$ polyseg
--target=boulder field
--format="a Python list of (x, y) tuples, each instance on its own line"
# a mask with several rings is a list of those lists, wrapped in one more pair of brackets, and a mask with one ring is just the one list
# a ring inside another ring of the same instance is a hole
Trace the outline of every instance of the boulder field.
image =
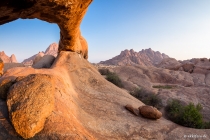
[[(45, 140), (49, 139), (53, 140), (58, 139), (91, 139), (118, 139), (123, 140), (131, 139), (135, 140), (144, 139), (164, 139), (169, 140), (182, 139), (186, 139), (185, 137), (194, 134), (205, 136), (206, 139), (210, 139), (210, 129), (195, 129), (183, 127), (173, 123), (163, 118), (156, 120), (152, 120), (145, 118), (141, 115), (137, 116), (124, 108), (129, 103), (134, 109), (144, 105), (141, 101), (137, 100), (124, 90), (117, 87), (111, 83), (98, 73), (97, 69), (79, 54), (74, 52), (61, 51), (50, 69), (38, 69), (23, 67), (19, 67), (10, 69), (0, 78), (0, 83), (5, 79), (9, 79), (17, 81), (11, 86), (6, 100), (0, 100), (0, 139), (11, 139), (18, 140), (25, 136), (22, 132), (30, 134), (32, 140)], [(31, 126), (26, 130), (20, 129), (24, 126)], [(12, 119), (16, 111), (19, 117)], [(23, 124), (16, 125), (20, 120)]]

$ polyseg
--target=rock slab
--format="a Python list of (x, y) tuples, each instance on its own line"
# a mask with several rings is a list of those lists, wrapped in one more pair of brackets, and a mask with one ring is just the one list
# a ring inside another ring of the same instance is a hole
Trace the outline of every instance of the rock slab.
[(52, 76), (44, 74), (32, 74), (14, 84), (10, 89), (7, 99), (7, 103), (9, 114), (10, 119), (17, 133), (26, 139), (33, 137), (36, 133), (40, 132), (43, 129), (46, 118), (49, 116), (54, 108), (54, 81)]

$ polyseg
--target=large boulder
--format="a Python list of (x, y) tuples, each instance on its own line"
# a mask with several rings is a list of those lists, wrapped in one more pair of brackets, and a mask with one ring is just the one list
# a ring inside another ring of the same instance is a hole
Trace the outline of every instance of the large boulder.
[(59, 51), (71, 51), (76, 52), (82, 54), (85, 59), (87, 55), (86, 53), (88, 52), (83, 52), (83, 50), (82, 46), (78, 46), (77, 44), (77, 40), (79, 40), (80, 36), (80, 24), (86, 12), (88, 7), (92, 1), (93, 0), (22, 0), (18, 1), (8, 0), (3, 0), (5, 1), (0, 1), (0, 25), (10, 22), (19, 18), (23, 18), (24, 19), (28, 18), (32, 19), (35, 18), (46, 21), (50, 23), (55, 23), (59, 25), (60, 31)]
[(194, 68), (194, 64), (189, 62), (188, 63), (184, 63), (182, 66), (183, 70), (186, 72), (192, 73)]
[(0, 76), (3, 75), (4, 65), (4, 64), (1, 58), (0, 59)]
[(49, 75), (39, 74), (35, 74), (37, 75), (32, 74), (21, 80), (13, 85), (10, 89), (7, 99), (7, 103), (10, 119), (17, 133), (26, 139), (29, 138), (33, 137), (34, 135), (42, 130), (44, 126), (46, 118), (49, 116), (54, 108), (54, 94), (55, 90), (53, 77)]
[(139, 111), (142, 116), (146, 118), (153, 119), (160, 119), (162, 117), (162, 113), (159, 111), (154, 107), (145, 105), (146, 106), (143, 106), (139, 107)]
[(179, 70), (182, 65), (182, 64), (175, 59), (173, 58), (164, 58), (157, 66), (158, 68), (162, 68), (172, 70)]

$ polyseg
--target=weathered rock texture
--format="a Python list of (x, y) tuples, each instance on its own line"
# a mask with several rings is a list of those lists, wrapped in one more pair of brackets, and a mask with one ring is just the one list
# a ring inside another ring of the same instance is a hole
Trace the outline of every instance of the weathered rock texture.
[(137, 116), (139, 115), (139, 113), (138, 109), (134, 108), (132, 105), (128, 104), (125, 106), (126, 109), (132, 113)]
[(155, 108), (156, 107), (148, 106), (141, 106), (140, 108), (139, 106), (139, 111), (142, 116), (146, 118), (153, 119), (160, 119), (162, 117), (162, 113)]
[(38, 74), (36, 75), (30, 75), (16, 83), (11, 87), (7, 97), (7, 104), (10, 118), (13, 125), (17, 133), (21, 135), (25, 139), (33, 137), (34, 135), (43, 129), (45, 122), (46, 118), (50, 115), (54, 108), (54, 94), (55, 90), (53, 77), (49, 75), (46, 75)]
[(190, 73), (206, 74), (210, 73), (210, 63), (209, 59), (205, 58), (202, 58), (198, 59), (200, 58), (195, 59), (195, 58), (190, 60), (178, 61), (176, 59), (172, 58), (165, 58), (167, 59), (163, 59), (162, 62), (157, 65), (156, 66), (160, 68), (163, 68), (171, 70), (175, 70), (184, 71)]
[(4, 63), (2, 59), (0, 57), (0, 76), (3, 75), (4, 65)]
[(81, 45), (77, 45), (78, 40), (80, 40), (80, 24), (84, 16), (89, 5), (92, 1), (93, 0), (21, 0), (17, 1), (11, 0), (2, 0), (4, 1), (0, 1), (0, 25), (4, 24), (17, 19), (20, 18), (24, 19), (28, 18), (32, 19), (33, 18), (37, 18), (51, 23), (55, 23), (59, 26), (60, 30), (60, 34), (59, 51), (71, 51), (83, 54), (84, 57), (86, 57), (87, 53), (82, 51), (84, 50)]
[[(109, 82), (97, 72), (97, 71), (88, 61), (84, 59), (78, 54), (74, 52), (61, 52), (58, 56), (51, 69), (16, 68), (7, 71), (2, 78), (9, 77), (15, 77), (26, 76), (30, 74), (51, 74), (55, 80), (55, 106), (50, 116), (46, 119), (44, 127), (40, 132), (35, 135), (32, 139), (37, 140), (43, 139), (44, 140), (64, 139), (68, 140), (75, 139), (101, 139), (99, 140), (116, 139), (125, 140), (132, 139), (136, 140), (143, 139), (174, 140), (176, 139), (185, 140), (184, 135), (197, 134), (206, 136), (206, 139), (210, 139), (210, 130), (185, 128), (175, 124), (167, 120), (162, 117), (156, 121), (144, 118), (141, 116), (135, 116), (125, 109), (125, 105), (130, 103), (135, 108), (144, 105), (141, 101), (137, 100), (124, 90), (120, 89)], [(20, 139), (10, 124), (5, 114), (5, 120), (0, 121), (0, 138), (5, 139), (14, 139), (12, 140)], [(8, 126), (6, 130), (3, 129), (4, 126)], [(4, 104), (4, 102), (0, 100), (0, 103)], [(5, 110), (5, 105), (1, 106)], [(2, 111), (0, 107), (0, 113)]]
[(143, 51), (135, 52), (133, 49), (129, 50), (125, 50), (120, 53), (121, 54), (111, 59), (105, 61), (101, 61), (100, 64), (113, 65), (125, 66), (126, 65), (134, 65), (136, 64), (144, 66), (151, 66), (155, 65), (159, 63), (165, 58), (169, 58), (169, 56), (168, 56), (163, 53), (162, 54), (158, 51), (156, 52), (149, 48), (150, 49), (141, 50)]
[(4, 63), (17, 63), (17, 62), (16, 58), (14, 54), (11, 55), (11, 57), (7, 56), (3, 50), (1, 53), (0, 51), (0, 58), (2, 59)]
[[(210, 121), (210, 105), (209, 101), (210, 95), (210, 73), (205, 74), (199, 73), (194, 73), (196, 72), (191, 73), (183, 71), (166, 69), (153, 67), (146, 67), (139, 65), (135, 65), (137, 66), (126, 66), (104, 67), (108, 69), (113, 72), (114, 72), (119, 76), (122, 81), (124, 88), (130, 92), (135, 90), (137, 88), (141, 89), (142, 88), (149, 91), (154, 93), (162, 99), (164, 107), (165, 106), (166, 106), (168, 100), (174, 98), (172, 99), (177, 99), (182, 101), (187, 104), (191, 103), (192, 101), (195, 105), (196, 104), (200, 103), (203, 107), (202, 113), (204, 117), (204, 120)], [(100, 65), (98, 65), (98, 69), (104, 68)], [(163, 86), (158, 88), (154, 88), (153, 86)], [(171, 88), (163, 88), (167, 86)]]

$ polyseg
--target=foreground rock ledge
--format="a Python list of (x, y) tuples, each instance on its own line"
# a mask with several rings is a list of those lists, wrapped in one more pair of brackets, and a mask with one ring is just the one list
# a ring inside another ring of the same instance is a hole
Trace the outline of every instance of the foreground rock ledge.
[(53, 77), (49, 75), (37, 74), (36, 75), (32, 74), (21, 80), (13, 85), (10, 89), (7, 99), (7, 104), (10, 118), (13, 125), (17, 133), (21, 135), (23, 138), (27, 139), (32, 137), (37, 133), (43, 129), (46, 118), (50, 115), (53, 110), (54, 106), (54, 95), (55, 89)]
[(1, 0), (0, 3), (0, 25), (13, 21), (19, 18), (25, 19), (27, 18), (31, 19), (36, 18), (46, 21), (50, 23), (55, 23), (59, 26), (60, 30), (60, 34), (59, 51), (71, 51), (76, 52), (82, 54), (84, 58), (87, 58), (87, 48), (82, 48), (82, 45), (79, 43), (81, 39), (80, 30), (80, 24), (86, 12), (88, 7), (92, 1), (93, 0), (5, 0)]
[[(207, 137), (204, 139), (210, 139), (210, 130), (196, 129), (188, 128), (177, 125), (163, 118), (163, 117), (157, 120), (152, 120), (144, 118), (140, 116), (135, 116), (125, 109), (124, 106), (129, 103), (135, 108), (144, 105), (144, 104), (130, 95), (125, 91), (115, 86), (102, 77), (94, 67), (86, 60), (82, 58), (79, 54), (72, 52), (61, 52), (58, 56), (51, 69), (42, 69), (36, 70), (32, 68), (14, 68), (6, 72), (2, 78), (14, 76), (13, 77), (25, 76), (31, 74), (51, 74), (55, 80), (55, 107), (50, 115), (45, 122), (44, 128), (31, 139), (34, 140), (55, 140), (59, 139), (74, 140), (81, 140), (85, 139), (92, 140), (96, 139), (105, 140), (109, 139), (130, 140), (130, 139), (137, 140), (141, 139), (144, 140), (150, 139), (163, 140), (186, 140), (185, 136), (195, 134), (205, 136)], [(0, 119), (0, 139), (6, 139), (19, 140), (12, 128), (8, 127), (11, 125), (7, 120), (1, 121)], [(8, 126), (6, 130), (3, 127)]]

